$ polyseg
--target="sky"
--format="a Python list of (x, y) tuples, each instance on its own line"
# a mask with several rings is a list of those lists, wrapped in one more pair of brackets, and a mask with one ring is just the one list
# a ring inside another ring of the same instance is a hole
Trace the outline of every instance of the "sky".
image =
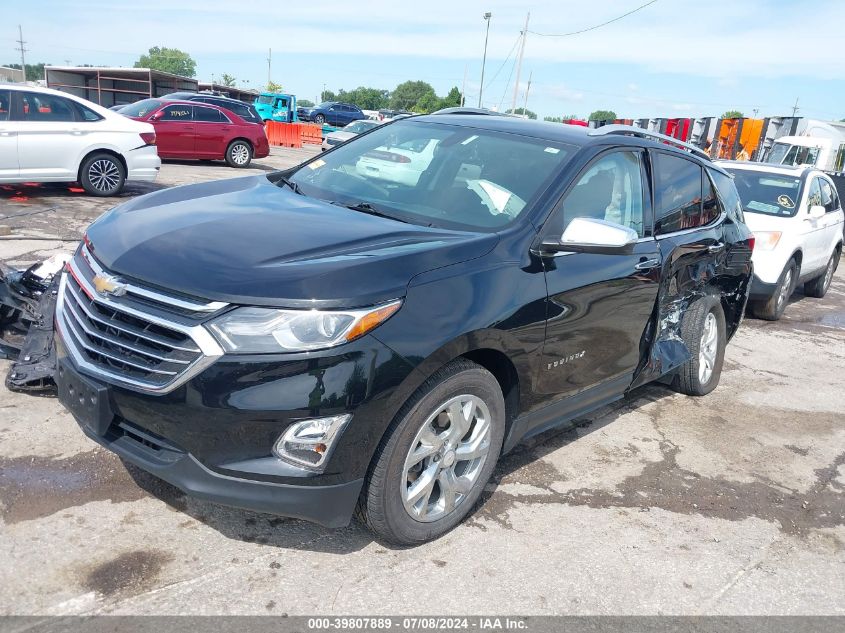
[(587, 115), (595, 109), (613, 109), (621, 118), (718, 116), (730, 108), (761, 117), (791, 115), (797, 98), (799, 116), (823, 119), (845, 119), (845, 66), (842, 62), (845, 3), (840, 0), (795, 1), (783, 0), (659, 0), (625, 18), (589, 32), (566, 37), (551, 37), (601, 24), (640, 6), (647, 0), (609, 0), (594, 6), (583, 0), (428, 0), (424, 3), (395, 0), (313, 0), (309, 2), (206, 0), (39, 0), (35, 2), (0, 0), (0, 65), (19, 61), (17, 24), (22, 25), (28, 63), (130, 66), (151, 46), (169, 46), (186, 51), (197, 61), (197, 77), (206, 82), (228, 72), (244, 87), (263, 88), (268, 78), (267, 50), (272, 48), (271, 78), (301, 99), (316, 100), (324, 86), (335, 91), (363, 86), (391, 89), (404, 80), (427, 80), (442, 97), (452, 86), (466, 86), (467, 105), (478, 105), (485, 32), (484, 12), (491, 12), (482, 105), (505, 110), (513, 104), (517, 44), (527, 15), (531, 12), (516, 107), (522, 107), (530, 74), (527, 107), (541, 116)]

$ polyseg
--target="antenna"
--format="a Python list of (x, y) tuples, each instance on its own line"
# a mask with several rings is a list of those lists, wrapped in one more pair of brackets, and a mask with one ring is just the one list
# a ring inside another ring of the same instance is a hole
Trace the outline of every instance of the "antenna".
[(23, 39), (22, 32), (22, 28), (19, 24), (19, 38), (17, 41), (20, 46), (16, 49), (20, 51), (21, 59), (21, 65), (23, 80), (24, 84), (26, 81), (26, 72), (25, 53), (29, 51), (23, 46), (27, 43)]

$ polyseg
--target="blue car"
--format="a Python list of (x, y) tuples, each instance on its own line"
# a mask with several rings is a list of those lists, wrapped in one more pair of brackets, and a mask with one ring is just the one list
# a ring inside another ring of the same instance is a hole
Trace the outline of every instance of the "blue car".
[(302, 121), (309, 121), (322, 124), (328, 123), (330, 125), (338, 127), (342, 127), (354, 121), (368, 118), (359, 108), (354, 105), (338, 102), (324, 102), (312, 108), (299, 108), (297, 111), (298, 118)]

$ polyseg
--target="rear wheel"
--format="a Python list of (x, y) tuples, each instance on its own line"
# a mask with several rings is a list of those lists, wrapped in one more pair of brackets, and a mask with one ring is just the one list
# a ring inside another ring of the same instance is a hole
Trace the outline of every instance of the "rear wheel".
[(779, 279), (773, 294), (768, 300), (756, 302), (752, 305), (752, 310), (755, 316), (761, 319), (774, 321), (780, 319), (797, 282), (798, 268), (794, 258), (786, 266)]
[(251, 145), (247, 142), (242, 140), (235, 140), (228, 146), (226, 154), (226, 161), (231, 167), (240, 168), (248, 167), (252, 160), (253, 152)]
[(102, 197), (116, 195), (122, 190), (125, 182), (126, 172), (120, 160), (113, 155), (105, 153), (97, 153), (88, 157), (83, 163), (80, 169), (80, 183), (87, 193), (94, 196)]
[(804, 284), (804, 294), (810, 297), (821, 298), (825, 295), (831, 284), (834, 273), (837, 267), (839, 256), (838, 249), (831, 256), (823, 274), (816, 278), (809, 281)]
[(373, 531), (386, 540), (401, 545), (417, 544), (439, 537), (459, 524), (474, 506), (491, 475), (500, 454), (505, 428), (505, 408), (501, 389), (492, 374), (482, 367), (465, 360), (458, 360), (447, 365), (428, 380), (402, 409), (375, 456), (359, 508), (364, 520)]
[(726, 329), (724, 312), (718, 297), (710, 295), (695, 302), (689, 309), (681, 325), (681, 336), (691, 355), (691, 359), (681, 367), (674, 379), (672, 385), (677, 391), (688, 395), (701, 396), (711, 392), (718, 385), (723, 364), (726, 341)]

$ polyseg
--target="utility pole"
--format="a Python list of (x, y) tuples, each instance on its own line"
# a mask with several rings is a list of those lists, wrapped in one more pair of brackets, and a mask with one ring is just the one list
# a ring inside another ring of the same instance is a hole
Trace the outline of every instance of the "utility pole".
[(482, 100), (484, 76), (486, 61), (487, 47), (489, 35), (490, 21), (492, 16), (492, 12), (484, 12), (483, 17), (487, 23), (486, 27), (486, 31), (484, 49), (482, 65), (481, 78), (479, 89), (478, 107), (482, 108)]
[(799, 104), (799, 99), (800, 98), (796, 97), (795, 106), (794, 104), (792, 115), (794, 117), (796, 117), (797, 113), (799, 110), (798, 102)]
[(17, 41), (19, 45), (18, 50), (20, 51), (21, 61), (21, 65), (24, 84), (27, 80), (26, 73), (25, 52), (28, 52), (24, 45), (27, 43), (23, 39), (22, 32), (22, 28), (19, 24), (19, 38)]
[(529, 77), (526, 89), (525, 94), (523, 109), (523, 115), (527, 117), (527, 107), (528, 97), (532, 80), (533, 74), (533, 70), (529, 73)]
[(268, 49), (268, 56), (267, 60), (268, 66), (268, 89), (272, 80), (271, 78), (271, 74), (272, 52), (272, 48)]
[(525, 27), (522, 33), (522, 40), (517, 64), (516, 79), (513, 96), (511, 111), (515, 114), (516, 105), (518, 97), (521, 70), (528, 31), (528, 27), (530, 15), (530, 11), (526, 17)]
[(465, 69), (462, 88), (461, 93), (461, 99), (460, 106), (463, 107), (465, 103), (465, 95), (467, 75), (468, 68), (468, 64), (465, 64)]

